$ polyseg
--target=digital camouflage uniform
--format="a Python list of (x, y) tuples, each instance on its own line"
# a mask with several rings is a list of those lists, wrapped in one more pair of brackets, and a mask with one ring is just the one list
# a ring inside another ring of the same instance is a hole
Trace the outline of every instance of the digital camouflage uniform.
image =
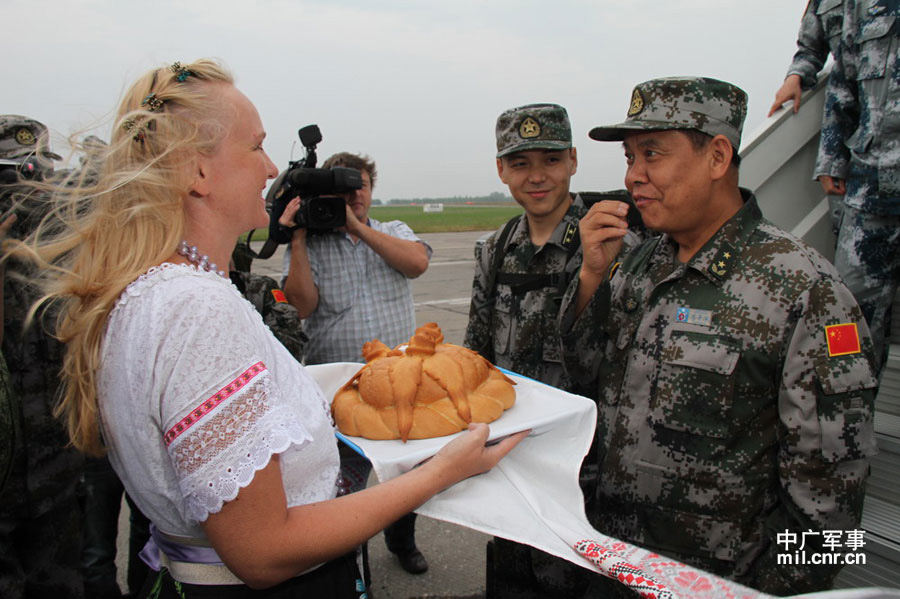
[(243, 295), (257, 310), (262, 316), (264, 322), (276, 337), (288, 350), (298, 362), (302, 361), (304, 356), (308, 339), (302, 328), (302, 322), (295, 307), (288, 303), (278, 283), (270, 277), (262, 275), (231, 270), (230, 275), (232, 282), (236, 285)]
[[(2, 351), (8, 365), (10, 382), (21, 410), (21, 434), (17, 439), (10, 477), (0, 496), (0, 596), (12, 599), (22, 597), (82, 597), (82, 584), (79, 572), (80, 534), (80, 511), (75, 495), (83, 464), (81, 454), (67, 446), (68, 440), (63, 426), (52, 414), (59, 387), (64, 346), (51, 337), (56, 315), (47, 313), (23, 332), (27, 310), (40, 293), (29, 281), (34, 272), (20, 262), (10, 261), (7, 266), (4, 287), (4, 330)], [(43, 125), (26, 117), (0, 116), (0, 159), (24, 161), (47, 132)], [(9, 235), (21, 239), (38, 220), (41, 202), (36, 200), (17, 208), (18, 219)], [(2, 201), (4, 206), (10, 206), (10, 191), (7, 187)], [(54, 156), (47, 152), (38, 163), (51, 164), (46, 158)]]
[(800, 76), (802, 89), (811, 89), (816, 83), (818, 74), (823, 68), (829, 54), (837, 55), (843, 19), (842, 10), (843, 0), (810, 0), (802, 18), (797, 40), (798, 49), (785, 76), (795, 74)]
[(891, 305), (896, 294), (900, 275), (900, 68), (899, 3), (895, 0), (845, 0), (844, 5), (844, 25), (840, 50), (826, 92), (826, 101), (816, 174), (845, 179), (844, 213), (838, 238), (835, 265), (862, 308), (872, 334), (880, 373), (888, 351), (888, 336), (891, 326)]
[[(557, 323), (559, 303), (570, 279), (577, 274), (581, 264), (581, 253), (578, 222), (588, 209), (577, 195), (544, 246), (538, 247), (531, 242), (526, 214), (518, 218), (502, 248), (497, 247), (502, 228), (497, 231), (480, 247), (476, 246), (476, 263), (469, 320), (463, 345), (476, 350), (500, 367), (568, 391), (577, 391), (562, 366)], [(568, 597), (584, 586), (586, 577), (583, 569), (531, 547), (497, 537), (488, 544), (486, 599), (544, 599)], [(565, 108), (554, 104), (532, 104), (504, 111), (498, 118), (496, 126), (497, 159), (522, 150), (565, 150), (572, 147), (571, 129)], [(504, 252), (493, 287), (489, 279), (498, 250)]]
[[(793, 58), (786, 76), (794, 74), (800, 76), (802, 89), (807, 90), (815, 86), (819, 72), (823, 69), (829, 53), (836, 56), (839, 50), (843, 21), (843, 0), (810, 0), (802, 18), (797, 41), (798, 49)], [(829, 195), (828, 199), (832, 230), (836, 241), (838, 236), (843, 205), (841, 196)]]
[[(576, 280), (563, 300), (561, 324), (565, 363), (571, 374), (598, 387), (598, 457), (600, 470), (596, 506), (588, 515), (597, 530), (769, 593), (792, 594), (829, 588), (840, 566), (778, 565), (777, 533), (814, 531), (806, 537), (806, 552), (823, 551), (821, 530), (856, 530), (860, 521), (869, 456), (874, 455), (873, 405), (876, 383), (871, 364), (872, 344), (860, 310), (832, 266), (813, 249), (764, 219), (751, 192), (740, 190), (744, 204), (686, 264), (677, 259), (678, 245), (666, 234), (644, 242), (621, 260), (575, 320)], [(680, 128), (688, 124), (705, 133), (726, 135), (738, 146), (747, 97), (736, 87), (709, 79), (673, 78), (647, 82), (636, 87), (626, 123), (592, 130), (591, 137), (612, 140), (629, 130)]]
[[(531, 242), (526, 216), (519, 216), (503, 249), (497, 247), (499, 231), (491, 235), (483, 245), (477, 246), (475, 252), (476, 264), (469, 318), (464, 343), (466, 347), (479, 350), (496, 365), (567, 391), (576, 391), (563, 367), (558, 339), (557, 319), (560, 301), (569, 281), (581, 269), (581, 245), (570, 257), (569, 244), (578, 237), (578, 223), (587, 211), (581, 199), (577, 196), (543, 247), (537, 247)], [(560, 283), (515, 294), (512, 284), (496, 281), (495, 290), (487, 289), (490, 271), (497, 251), (505, 253), (500, 268), (501, 273), (540, 275), (557, 273)]]

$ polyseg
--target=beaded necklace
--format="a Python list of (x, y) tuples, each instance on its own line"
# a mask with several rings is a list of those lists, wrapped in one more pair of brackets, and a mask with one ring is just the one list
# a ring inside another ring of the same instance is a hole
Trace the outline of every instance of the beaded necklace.
[(209, 262), (209, 256), (200, 254), (197, 246), (191, 246), (183, 239), (177, 248), (176, 252), (193, 264), (206, 271), (214, 273), (224, 278), (227, 278), (225, 272), (221, 270), (217, 270), (217, 264)]

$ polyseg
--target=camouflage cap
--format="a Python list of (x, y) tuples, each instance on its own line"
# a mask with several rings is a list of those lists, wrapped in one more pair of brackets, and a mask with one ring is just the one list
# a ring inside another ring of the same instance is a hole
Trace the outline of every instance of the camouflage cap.
[(544, 103), (527, 105), (507, 110), (498, 117), (496, 125), (497, 158), (520, 151), (539, 149), (564, 150), (572, 147), (571, 127), (566, 110), (560, 105)]
[(48, 131), (45, 125), (33, 119), (18, 115), (0, 115), (0, 158), (9, 159), (15, 159), (33, 154), (37, 149), (39, 142), (45, 144), (41, 155), (56, 160), (61, 160), (62, 157), (48, 150)]
[(588, 133), (591, 138), (600, 141), (621, 141), (627, 131), (684, 129), (695, 129), (712, 136), (722, 134), (728, 138), (735, 149), (739, 148), (742, 128), (747, 109), (747, 94), (739, 88), (729, 83), (706, 77), (667, 77), (639, 83), (633, 90), (626, 120), (616, 125), (595, 127)]

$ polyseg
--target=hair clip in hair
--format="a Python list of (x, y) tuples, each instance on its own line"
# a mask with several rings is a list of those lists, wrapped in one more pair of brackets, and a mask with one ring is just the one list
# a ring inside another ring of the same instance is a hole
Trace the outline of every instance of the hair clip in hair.
[(156, 93), (154, 92), (147, 95), (143, 100), (141, 104), (143, 106), (147, 106), (148, 110), (152, 112), (157, 111), (162, 109), (164, 101), (157, 97)]
[(176, 80), (179, 82), (183, 82), (190, 76), (194, 75), (194, 73), (188, 69), (182, 66), (180, 62), (174, 62), (171, 66), (171, 70), (176, 76)]
[(124, 130), (130, 132), (134, 130), (133, 141), (143, 144), (145, 137), (143, 127), (138, 124), (135, 120), (130, 118), (123, 122), (122, 126)]

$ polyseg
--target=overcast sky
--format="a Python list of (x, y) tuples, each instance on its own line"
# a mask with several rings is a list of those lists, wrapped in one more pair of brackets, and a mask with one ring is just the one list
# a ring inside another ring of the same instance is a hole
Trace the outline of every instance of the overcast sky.
[[(572, 190), (605, 190), (622, 187), (624, 164), (619, 144), (594, 142), (586, 136), (591, 127), (623, 120), (634, 84), (659, 76), (702, 75), (730, 81), (748, 91), (750, 102), (745, 134), (759, 128), (795, 50), (796, 33), (806, 0), (452, 0), (144, 0), (2, 0), (0, 113), (31, 115), (50, 127), (57, 150), (66, 135), (89, 128), (107, 140), (111, 113), (126, 85), (149, 68), (206, 56), (220, 59), (234, 72), (238, 87), (255, 102), (269, 135), (265, 147), (280, 169), (287, 166), (299, 126), (318, 123), (325, 139), (319, 147), (320, 161), (337, 150), (368, 153), (380, 168), (376, 199), (488, 194), (506, 189), (495, 175), (494, 119), (506, 108), (534, 102), (556, 102), (568, 108), (580, 162)], [(303, 155), (298, 142), (292, 157)]]

